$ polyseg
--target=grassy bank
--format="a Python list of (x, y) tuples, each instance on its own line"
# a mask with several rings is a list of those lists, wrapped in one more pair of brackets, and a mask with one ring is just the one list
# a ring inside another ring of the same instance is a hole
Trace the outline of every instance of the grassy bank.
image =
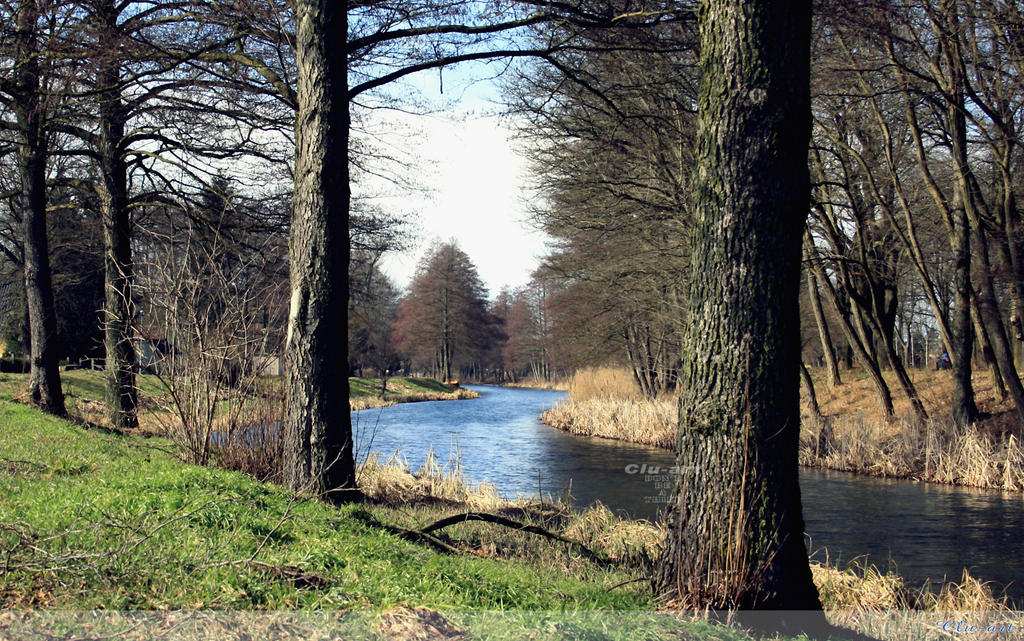
[[(239, 472), (181, 464), (168, 441), (88, 429), (6, 400), (0, 400), (0, 558), (0, 608), (49, 608), (53, 611), (190, 609), (347, 612), (370, 632), (398, 638), (456, 638), (472, 629), (476, 638), (519, 639), (589, 638), (595, 628), (607, 639), (631, 639), (665, 635), (743, 641), (747, 635), (705, 622), (679, 622), (670, 617), (656, 617), (643, 577), (643, 566), (624, 557), (636, 550), (609, 538), (586, 519), (545, 504), (503, 504), (489, 487), (469, 487), (455, 470), (434, 467), (417, 474), (370, 459), (359, 473), (370, 502), (338, 509), (294, 497), (277, 486), (259, 483)], [(449, 551), (396, 537), (394, 527), (418, 528), (452, 514), (483, 508), (569, 536), (589, 532), (585, 540), (599, 557), (622, 562), (598, 564), (566, 544), (480, 522), (456, 525), (437, 535)], [(650, 615), (649, 625), (638, 638), (636, 612)], [(623, 613), (621, 630), (606, 629), (617, 611)], [(494, 613), (488, 621), (479, 620), (484, 611)]]
[[(418, 377), (392, 377), (388, 379), (386, 394), (381, 398), (381, 379), (373, 378), (349, 377), (350, 406), (355, 410), (386, 406), (406, 402), (476, 398), (477, 394), (471, 390), (450, 386), (430, 378)], [(103, 425), (104, 373), (99, 370), (71, 370), (60, 373), (69, 412), (86, 420)], [(164, 404), (158, 401), (166, 400), (167, 390), (154, 375), (138, 375), (137, 382), (143, 411), (140, 415), (140, 422), (152, 433), (160, 433), (162, 424), (146, 413)], [(28, 374), (0, 373), (0, 395), (12, 398), (21, 398), (28, 381)]]
[[(844, 383), (831, 390), (815, 375), (817, 395), (825, 420), (820, 423), (812, 418), (804, 398), (799, 462), (806, 466), (855, 472), (869, 475), (1018, 491), (1024, 489), (1024, 445), (1014, 433), (1018, 428), (1010, 401), (997, 401), (986, 373), (976, 372), (974, 382), (978, 405), (986, 417), (967, 430), (956, 429), (948, 419), (951, 378), (949, 371), (915, 371), (911, 374), (931, 417), (923, 426), (911, 420), (909, 403), (898, 395), (898, 386), (890, 373), (886, 375), (894, 393), (897, 418), (887, 420), (879, 409), (870, 380), (858, 372), (844, 371)], [(644, 399), (626, 371), (607, 368), (578, 372), (569, 383), (569, 400), (542, 414), (542, 420), (552, 426), (576, 434), (617, 439), (670, 449), (674, 447), (677, 416), (677, 399), (671, 396), (657, 399)]]
[(471, 390), (447, 385), (431, 378), (415, 377), (392, 377), (388, 379), (385, 395), (381, 395), (382, 379), (376, 378), (349, 377), (350, 404), (352, 411), (392, 405), (399, 403), (441, 400), (456, 400), (476, 398), (480, 395)]
[[(491, 485), (470, 486), (456, 465), (431, 460), (417, 473), (371, 457), (360, 467), (360, 482), (369, 500), (336, 510), (235, 471), (182, 464), (172, 443), (157, 437), (123, 435), (54, 418), (0, 396), (0, 559), (0, 608), (45, 608), (49, 612), (187, 609), (308, 612), (307, 626), (337, 625), (338, 617), (323, 620), (324, 612), (350, 613), (346, 623), (386, 638), (603, 639), (677, 638), (746, 641), (745, 633), (704, 621), (659, 613), (646, 585), (650, 560), (658, 555), (664, 532), (659, 524), (618, 519), (600, 505), (578, 514), (553, 504), (503, 501)], [(886, 640), (921, 639), (913, 613), (890, 613), (891, 608), (928, 607), (926, 619), (935, 619), (937, 608), (998, 610), (1001, 606), (983, 587), (968, 581), (936, 597), (906, 589), (897, 578), (868, 570), (844, 571), (820, 565), (814, 569), (826, 605), (843, 609), (833, 615), (851, 625), (870, 627), (869, 618), (900, 621)], [(483, 511), (547, 530), (572, 544), (488, 523), (458, 523), (417, 542), (400, 537), (450, 515)], [(274, 628), (265, 618), (248, 622)]]

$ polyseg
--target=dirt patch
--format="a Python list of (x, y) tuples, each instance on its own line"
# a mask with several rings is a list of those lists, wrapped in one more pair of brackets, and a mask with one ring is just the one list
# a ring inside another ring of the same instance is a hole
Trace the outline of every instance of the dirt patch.
[(396, 608), (385, 612), (381, 615), (380, 634), (382, 638), (400, 641), (460, 640), (465, 639), (465, 632), (452, 624), (439, 612), (422, 607)]

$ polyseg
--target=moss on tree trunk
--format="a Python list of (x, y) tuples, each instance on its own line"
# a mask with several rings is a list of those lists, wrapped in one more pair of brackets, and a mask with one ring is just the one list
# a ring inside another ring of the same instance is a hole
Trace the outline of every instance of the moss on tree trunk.
[(808, 610), (821, 609), (804, 546), (798, 470), (800, 340), (798, 306), (802, 231), (809, 204), (807, 153), (810, 128), (809, 85), (810, 2), (778, 3), (748, 0), (713, 0), (700, 2), (701, 73), (695, 175), (689, 322), (684, 341), (683, 389), (678, 432), (678, 460), (681, 471), (670, 507), (666, 547), (654, 577), (655, 590), (681, 607)]

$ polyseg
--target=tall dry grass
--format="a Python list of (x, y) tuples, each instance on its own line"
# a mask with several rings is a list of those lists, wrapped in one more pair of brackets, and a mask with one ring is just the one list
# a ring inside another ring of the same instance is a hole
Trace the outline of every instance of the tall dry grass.
[(423, 466), (414, 473), (406, 461), (395, 454), (383, 462), (375, 453), (370, 453), (357, 470), (357, 482), (364, 495), (372, 500), (390, 505), (402, 505), (426, 502), (439, 502), (456, 503), (475, 510), (492, 510), (505, 504), (494, 485), (489, 483), (471, 485), (464, 475), (458, 455), (452, 455), (446, 463), (441, 463), (431, 448), (425, 458)]
[(841, 569), (826, 560), (811, 563), (813, 579), (819, 591), (823, 606), (831, 623), (859, 631), (869, 636), (886, 641), (927, 641), (952, 638), (956, 636), (941, 627), (941, 623), (963, 621), (982, 630), (970, 633), (970, 638), (988, 641), (997, 639), (1018, 638), (1015, 633), (1019, 634), (1019, 613), (1014, 611), (1006, 597), (994, 594), (989, 585), (973, 577), (965, 570), (959, 581), (951, 581), (935, 586), (910, 587), (894, 572), (883, 572), (876, 567), (856, 561)]
[(642, 396), (640, 389), (631, 373), (627, 369), (620, 367), (598, 367), (580, 369), (568, 380), (568, 391), (570, 399), (577, 401), (596, 399), (626, 399), (639, 400)]
[(569, 378), (563, 377), (556, 377), (549, 379), (539, 378), (530, 376), (523, 378), (513, 382), (505, 382), (500, 384), (508, 387), (551, 390), (566, 391), (569, 389)]
[[(968, 429), (958, 429), (948, 418), (950, 414), (951, 380), (949, 372), (915, 371), (912, 376), (931, 417), (923, 426), (913, 419), (908, 401), (898, 396), (898, 388), (892, 380), (897, 418), (888, 420), (880, 411), (871, 382), (856, 372), (845, 371), (845, 383), (832, 390), (819, 382), (817, 392), (825, 420), (819, 423), (811, 415), (805, 399), (800, 442), (800, 463), (806, 466), (854, 472), (873, 476), (910, 479), (956, 485), (1017, 491), (1024, 490), (1024, 443), (1014, 432), (1019, 430), (1010, 401), (997, 401), (986, 373), (977, 372), (974, 382), (979, 407), (989, 417)], [(570, 379), (568, 399), (542, 414), (541, 421), (576, 435), (604, 437), (670, 449), (675, 446), (678, 400), (672, 396), (646, 400), (625, 368), (594, 368), (579, 371)]]
[(961, 430), (946, 420), (931, 419), (921, 428), (905, 420), (895, 421), (891, 424), (870, 421), (862, 416), (826, 417), (820, 426), (806, 420), (801, 432), (800, 463), (805, 466), (855, 472), (875, 476), (910, 479), (971, 487), (991, 488), (1018, 491), (1024, 489), (1024, 448), (1015, 435), (996, 435), (976, 426)]
[(581, 369), (569, 379), (568, 398), (542, 414), (541, 420), (547, 424), (571, 433), (583, 436), (593, 436), (621, 440), (670, 449), (674, 447), (676, 430), (677, 400), (672, 396), (650, 399), (644, 398), (632, 375), (624, 368), (605, 367)]
[(896, 418), (886, 418), (880, 410), (870, 381), (854, 372), (846, 372), (843, 384), (833, 389), (822, 383), (817, 384), (819, 401), (825, 420), (820, 423), (813, 419), (805, 404), (802, 420), (800, 460), (803, 465), (885, 477), (900, 478), (965, 486), (1019, 491), (1024, 489), (1024, 451), (1011, 401), (997, 399), (986, 372), (976, 372), (973, 380), (978, 406), (987, 417), (964, 430), (950, 421), (951, 375), (948, 371), (912, 371), (914, 382), (930, 416), (922, 425), (913, 418), (907, 399), (899, 396), (897, 386), (893, 384)]

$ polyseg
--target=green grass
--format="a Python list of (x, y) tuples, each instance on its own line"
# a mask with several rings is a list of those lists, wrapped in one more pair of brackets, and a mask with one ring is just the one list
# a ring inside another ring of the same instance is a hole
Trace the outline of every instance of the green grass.
[[(101, 402), (104, 398), (104, 372), (100, 370), (77, 369), (61, 372), (61, 381), (66, 396), (70, 399), (84, 399)], [(17, 373), (0, 373), (0, 394), (9, 397), (14, 397), (23, 392), (28, 382), (28, 375)], [(140, 394), (144, 396), (153, 396), (162, 395), (166, 393), (164, 388), (155, 375), (138, 375), (137, 384)]]
[[(369, 520), (423, 525), (454, 509), (419, 505), (394, 508), (368, 504), (335, 509), (315, 501), (297, 500), (280, 487), (257, 482), (242, 473), (179, 463), (169, 441), (85, 428), (0, 397), (0, 566), (0, 608), (50, 608), (54, 611), (202, 609), (256, 611), (298, 610), (310, 612), (309, 625), (317, 625), (313, 611), (348, 611), (372, 631), (385, 624), (391, 608), (424, 607), (443, 612), (456, 626), (473, 628), (473, 638), (518, 639), (535, 632), (535, 639), (654, 639), (658, 638), (746, 640), (742, 632), (703, 622), (681, 623), (656, 614), (645, 582), (617, 585), (638, 576), (636, 569), (603, 567), (583, 559), (565, 547), (537, 539), (500, 558), (444, 554), (390, 535)], [(458, 538), (488, 525), (468, 523), (449, 532)]]
[[(387, 388), (388, 397), (418, 394), (441, 393), (449, 393), (454, 392), (456, 388), (430, 378), (416, 377), (392, 377), (388, 379)], [(381, 379), (375, 378), (349, 377), (350, 396), (354, 398), (372, 396), (379, 396), (381, 388)]]
[[(169, 443), (86, 430), (11, 402), (1, 401), (0, 420), (5, 437), (0, 449), (0, 523), (20, 522), (26, 536), (42, 541), (43, 557), (16, 546), (17, 534), (7, 530), (1, 537), (4, 549), (16, 549), (12, 564), (32, 565), (88, 551), (92, 558), (54, 563), (69, 568), (56, 572), (12, 572), (3, 579), (8, 600), (19, 594), (46, 594), (42, 600), (70, 608), (146, 608), (185, 607), (227, 608), (386, 607), (410, 602), (437, 608), (635, 608), (648, 606), (647, 598), (635, 592), (606, 592), (602, 586), (545, 575), (528, 564), (441, 555), (398, 539), (353, 517), (361, 506), (336, 510), (312, 501), (295, 502), (279, 487), (257, 483), (239, 473), (179, 464), (168, 452)], [(259, 550), (254, 560), (277, 566), (294, 565), (328, 580), (324, 590), (299, 589), (260, 566), (242, 563)]]

